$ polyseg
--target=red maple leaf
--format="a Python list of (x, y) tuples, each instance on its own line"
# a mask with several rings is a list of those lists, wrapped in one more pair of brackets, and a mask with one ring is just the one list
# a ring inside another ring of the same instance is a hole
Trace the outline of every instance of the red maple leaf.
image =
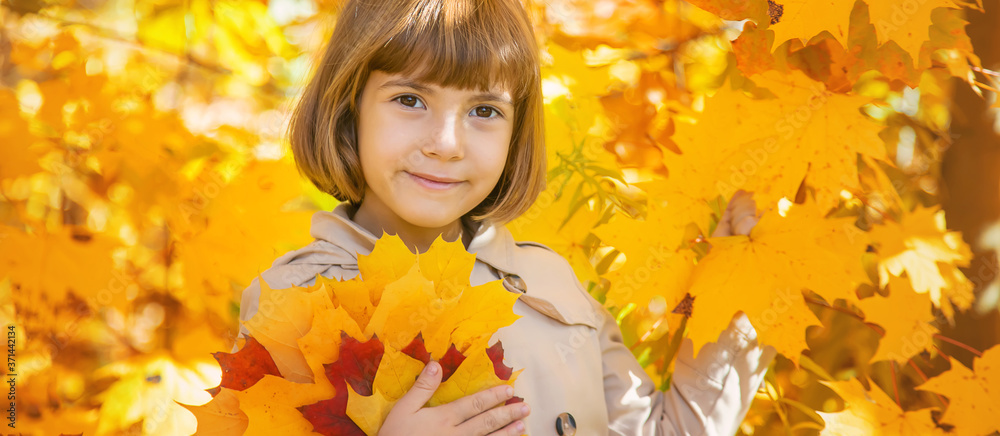
[(298, 408), (303, 417), (313, 425), (313, 431), (323, 435), (330, 435), (361, 436), (366, 434), (346, 415), (346, 408), (348, 397), (345, 383), (341, 379), (339, 387), (335, 385), (336, 393), (335, 398), (324, 400)]
[(503, 363), (504, 350), (500, 341), (497, 341), (494, 345), (487, 349), (487, 353), (493, 364), (496, 376), (502, 380), (509, 380), (512, 375), (513, 369)]
[(341, 332), (342, 338), (339, 357), (336, 362), (325, 365), (327, 378), (332, 382), (338, 377), (342, 379), (353, 388), (356, 393), (365, 396), (372, 396), (373, 382), (384, 351), (384, 347), (380, 340), (374, 336), (368, 341), (363, 343), (349, 336), (345, 332)]
[[(452, 344), (438, 363), (442, 366), (442, 382), (447, 381), (466, 357)], [(430, 356), (426, 349), (421, 333), (417, 333), (419, 334), (405, 347), (401, 351), (405, 354), (426, 364), (430, 362)]]
[(447, 381), (460, 365), (467, 357), (457, 350), (454, 344), (451, 345), (439, 362), (442, 368), (442, 382)]
[[(342, 336), (339, 357), (336, 362), (324, 365), (325, 373), (336, 391), (334, 398), (297, 408), (313, 426), (313, 432), (325, 435), (364, 435), (363, 431), (346, 415), (346, 408), (348, 399), (347, 384), (357, 393), (364, 396), (372, 395), (374, 378), (384, 352), (384, 346), (378, 338), (374, 337), (366, 342), (361, 342), (342, 332)], [(439, 362), (442, 368), (442, 381), (447, 380), (467, 357), (456, 349), (453, 343)], [(503, 347), (499, 341), (486, 351), (493, 364), (497, 377), (508, 381), (512, 375), (512, 369), (503, 363)], [(402, 349), (403, 353), (426, 364), (431, 361), (421, 334), (418, 334), (407, 346)], [(505, 403), (509, 404), (524, 401), (519, 397), (513, 397)]]
[(424, 341), (422, 337), (422, 333), (418, 333), (418, 335), (406, 346), (401, 350), (403, 353), (413, 358), (422, 362), (426, 365), (430, 360), (429, 352), (426, 349)]
[(266, 375), (282, 376), (268, 351), (253, 337), (249, 336), (244, 347), (235, 353), (217, 352), (213, 353), (213, 357), (218, 361), (223, 372), (220, 386), (209, 390), (214, 396), (221, 387), (242, 391), (252, 386)]
[(347, 387), (348, 383), (356, 393), (366, 396), (372, 395), (372, 388), (375, 375), (384, 352), (384, 346), (376, 336), (366, 342), (361, 342), (342, 332), (342, 337), (338, 361), (324, 365), (325, 373), (335, 390), (335, 397), (297, 408), (307, 420), (313, 424), (313, 432), (325, 435), (364, 435), (364, 432), (346, 415), (346, 407), (348, 399)]

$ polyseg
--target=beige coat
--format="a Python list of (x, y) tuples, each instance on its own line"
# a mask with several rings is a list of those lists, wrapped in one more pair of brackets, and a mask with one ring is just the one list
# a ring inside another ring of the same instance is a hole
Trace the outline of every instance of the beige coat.
[[(515, 241), (505, 226), (482, 226), (473, 237), (468, 251), (477, 255), (470, 283), (474, 286), (515, 274), (524, 281), (504, 280), (508, 284), (517, 284), (526, 288), (514, 306), (514, 312), (523, 317), (497, 332), (490, 341), (501, 340), (505, 350), (505, 362), (514, 369), (525, 368), (515, 383), (515, 390), (533, 409), (525, 420), (528, 435), (556, 435), (556, 418), (564, 412), (572, 415), (577, 426), (576, 435), (627, 435), (734, 434), (762, 381), (768, 365), (775, 353), (774, 348), (757, 346), (756, 333), (744, 314), (736, 317), (717, 343), (706, 344), (694, 360), (689, 339), (682, 345), (669, 392), (660, 392), (622, 341), (620, 329), (608, 312), (584, 290), (565, 258), (541, 244)], [(305, 247), (280, 256), (261, 276), (274, 289), (313, 285), (316, 274), (347, 280), (358, 275), (357, 254), (369, 255), (377, 238), (349, 218), (350, 206), (343, 202), (331, 212), (316, 212), (312, 218), (311, 235), (317, 239)], [(257, 311), (260, 289), (256, 277), (242, 295), (240, 321), (248, 321)], [(244, 326), (240, 334), (248, 334)]]

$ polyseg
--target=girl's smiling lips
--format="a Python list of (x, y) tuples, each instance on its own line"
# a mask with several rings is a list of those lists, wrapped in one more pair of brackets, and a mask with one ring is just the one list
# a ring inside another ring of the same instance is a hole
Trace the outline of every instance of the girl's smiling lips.
[(455, 186), (462, 182), (460, 180), (444, 177), (435, 176), (426, 174), (406, 172), (411, 178), (419, 184), (427, 188), (435, 190), (446, 190)]

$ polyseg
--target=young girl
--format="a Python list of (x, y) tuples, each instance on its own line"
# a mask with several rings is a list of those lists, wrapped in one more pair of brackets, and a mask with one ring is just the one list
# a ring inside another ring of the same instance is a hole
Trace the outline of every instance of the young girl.
[[(436, 362), (429, 363), (406, 395), (391, 410), (379, 435), (450, 435), (733, 434), (747, 411), (775, 350), (757, 346), (755, 332), (744, 314), (736, 317), (717, 343), (706, 344), (694, 360), (690, 340), (680, 350), (669, 392), (659, 392), (622, 341), (621, 333), (612, 316), (583, 289), (566, 260), (540, 243), (514, 241), (504, 224), (525, 212), (544, 189), (546, 171), (539, 57), (530, 20), (518, 0), (349, 0), (341, 12), (324, 57), (295, 112), (290, 129), (292, 150), (299, 168), (317, 187), (343, 201), (331, 212), (316, 212), (311, 221), (312, 244), (278, 258), (261, 276), (273, 289), (313, 285), (316, 275), (346, 280), (357, 275), (357, 255), (370, 253), (379, 235), (396, 234), (417, 252), (425, 252), (436, 237), (461, 241), (477, 258), (471, 278), (473, 286), (500, 279), (509, 290), (520, 294), (513, 311), (523, 317), (497, 332), (490, 341), (502, 340), (508, 366), (524, 368), (513, 390), (505, 386), (489, 389), (436, 408), (423, 407), (441, 381), (441, 369)], [(747, 234), (756, 221), (755, 204), (741, 192), (733, 198), (715, 235)], [(245, 322), (256, 313), (261, 286), (256, 278), (243, 294), (240, 319)], [(524, 402), (496, 407), (516, 393)]]

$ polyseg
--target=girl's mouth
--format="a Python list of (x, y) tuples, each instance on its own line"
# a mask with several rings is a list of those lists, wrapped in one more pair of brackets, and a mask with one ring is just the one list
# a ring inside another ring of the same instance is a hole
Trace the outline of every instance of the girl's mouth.
[(428, 189), (439, 191), (446, 190), (452, 188), (463, 182), (440, 182), (431, 180), (406, 172), (409, 177), (418, 184)]

